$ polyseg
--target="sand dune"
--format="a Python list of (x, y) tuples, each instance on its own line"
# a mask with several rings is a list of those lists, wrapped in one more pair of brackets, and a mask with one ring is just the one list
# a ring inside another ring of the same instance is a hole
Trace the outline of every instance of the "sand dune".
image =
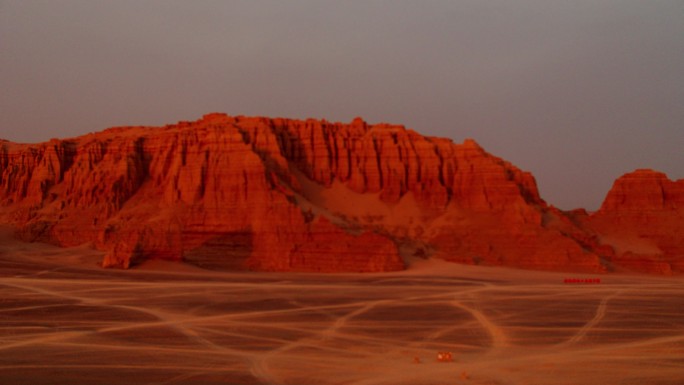
[[(419, 260), (406, 272), (364, 275), (329, 275), (208, 272), (191, 266), (154, 262), (129, 271), (102, 270), (95, 265), (100, 256), (86, 248), (60, 249), (38, 244), (19, 244), (4, 235), (0, 247), (0, 384), (332, 384), (369, 385), (392, 384), (684, 384), (684, 283), (681, 279), (619, 275), (601, 276), (601, 284), (564, 284), (564, 279), (575, 275), (465, 266)], [(437, 351), (453, 351), (454, 363), (436, 361)]]

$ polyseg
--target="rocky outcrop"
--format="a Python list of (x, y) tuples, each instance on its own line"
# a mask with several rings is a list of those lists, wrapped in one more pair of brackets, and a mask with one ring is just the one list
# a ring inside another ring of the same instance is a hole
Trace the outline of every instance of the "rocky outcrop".
[[(555, 215), (540, 197), (533, 176), (487, 153), (472, 139), (458, 145), (447, 139), (425, 137), (401, 126), (383, 124), (369, 125), (357, 117), (350, 125), (311, 120), (303, 122), (283, 119), (237, 118), (236, 122), (246, 133), (257, 152), (286, 180), (303, 199), (324, 208), (336, 218), (343, 218), (346, 226), (372, 229), (391, 238), (409, 254), (435, 256), (460, 262), (548, 269), (572, 269), (588, 271), (604, 271), (600, 256), (586, 250), (573, 239), (545, 226), (542, 222), (543, 215)], [(311, 180), (326, 190), (347, 189), (348, 200), (331, 202), (303, 187)], [(361, 215), (350, 214), (345, 206), (367, 195), (376, 196), (378, 201), (369, 205)], [(283, 177), (287, 165), (306, 177), (298, 182)], [(400, 222), (387, 219), (397, 212), (415, 212), (411, 215), (404, 215)]]
[(684, 180), (672, 181), (664, 173), (646, 169), (641, 169), (624, 175), (615, 181), (613, 186), (607, 195), (598, 213), (602, 215), (619, 213), (632, 215), (645, 214), (657, 212), (667, 212), (680, 211), (684, 209)]
[(642, 169), (627, 174), (616, 180), (599, 210), (586, 220), (586, 226), (599, 234), (604, 243), (613, 247), (616, 253), (610, 260), (615, 264), (631, 270), (667, 274), (684, 271), (684, 192), (684, 180), (672, 181), (664, 173)]
[[(237, 125), (235, 120), (224, 115), (210, 115), (199, 121), (154, 129), (137, 127), (113, 129), (64, 142), (56, 141), (33, 146), (4, 144), (0, 153), (0, 201), (3, 206), (2, 218), (19, 227), (19, 233), (24, 239), (47, 241), (67, 246), (89, 242), (108, 252), (102, 264), (108, 267), (127, 267), (144, 258), (180, 259), (198, 248), (210, 249), (209, 245), (237, 233), (248, 234), (247, 254), (237, 263), (230, 247), (213, 246), (212, 253), (224, 253), (231, 267), (268, 270), (327, 271), (386, 271), (404, 268), (394, 243), (389, 238), (367, 234), (352, 234), (342, 229), (335, 232), (337, 241), (327, 249), (327, 255), (319, 260), (310, 257), (309, 246), (324, 234), (334, 233), (329, 226), (307, 217), (293, 200), (287, 162), (281, 157), (261, 155), (253, 143), (260, 143)], [(370, 252), (364, 256), (358, 254), (358, 247), (364, 247)]]
[[(107, 253), (102, 266), (127, 268), (146, 258), (183, 260), (210, 268), (246, 269), (280, 271), (363, 272), (401, 270), (405, 265), (401, 257), (436, 257), (462, 263), (511, 266), (534, 269), (602, 272), (620, 264), (622, 251), (602, 236), (601, 215), (651, 205), (667, 212), (681, 205), (681, 184), (662, 182), (661, 203), (647, 188), (636, 198), (629, 183), (617, 189), (598, 214), (566, 213), (547, 205), (540, 197), (533, 176), (486, 152), (471, 139), (458, 145), (447, 139), (427, 137), (398, 125), (370, 125), (358, 118), (348, 124), (311, 120), (276, 119), (208, 114), (198, 121), (157, 127), (122, 127), (67, 140), (28, 145), (0, 141), (0, 221), (15, 225), (21, 238), (70, 246), (88, 242)], [(678, 265), (667, 262), (676, 271)]]
[(377, 193), (383, 202), (396, 204), (406, 193), (412, 193), (422, 208), (442, 209), (452, 200), (464, 207), (480, 210), (503, 209), (511, 203), (530, 204), (544, 204), (539, 196), (534, 179), (529, 173), (522, 172), (508, 163), (488, 154), (472, 140), (466, 140), (463, 145), (455, 145), (450, 140), (425, 137), (403, 127), (384, 124), (370, 126), (357, 117), (350, 125), (311, 120), (305, 122), (281, 119), (251, 119), (239, 120), (240, 126), (246, 129), (250, 138), (254, 138), (255, 149), (269, 158), (279, 160), (283, 157), (292, 163), (310, 179), (328, 188), (336, 179), (353, 191), (359, 193)]

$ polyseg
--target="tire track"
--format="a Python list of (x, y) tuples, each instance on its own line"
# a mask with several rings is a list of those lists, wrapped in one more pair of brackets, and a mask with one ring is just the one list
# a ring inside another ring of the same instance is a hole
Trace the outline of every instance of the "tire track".
[(597, 307), (593, 318), (580, 328), (576, 334), (566, 341), (558, 345), (559, 347), (563, 347), (574, 344), (582, 340), (590, 330), (594, 328), (598, 324), (602, 321), (605, 316), (608, 302), (615, 297), (622, 293), (622, 290), (621, 290), (607, 296), (602, 299)]
[(451, 301), (452, 305), (465, 311), (472, 315), (490, 336), (492, 341), (491, 344), (490, 354), (501, 350), (509, 345), (509, 340), (507, 335), (500, 326), (495, 323), (481, 311), (473, 307), (466, 306), (461, 301)]
[(375, 301), (367, 302), (362, 306), (355, 310), (348, 313), (334, 321), (330, 327), (316, 333), (312, 336), (303, 338), (277, 348), (266, 353), (262, 356), (253, 360), (251, 370), (252, 375), (264, 381), (269, 384), (278, 385), (282, 383), (270, 370), (269, 363), (275, 356), (282, 354), (302, 346), (308, 346), (318, 342), (322, 342), (335, 336), (340, 328), (344, 327), (349, 320), (372, 309), (381, 304), (389, 302), (393, 302), (393, 300), (379, 300)]

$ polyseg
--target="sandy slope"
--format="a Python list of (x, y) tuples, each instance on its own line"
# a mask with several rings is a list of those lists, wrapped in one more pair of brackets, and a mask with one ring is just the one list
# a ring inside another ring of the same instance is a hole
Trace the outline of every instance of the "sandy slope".
[[(38, 244), (29, 245), (13, 242), (6, 233), (0, 234), (0, 384), (340, 384), (684, 384), (684, 280), (630, 276), (602, 276), (600, 285), (563, 284), (563, 279), (583, 276), (454, 265), (442, 262), (418, 261), (406, 272), (376, 275), (318, 275), (208, 272), (184, 265), (154, 262), (131, 271), (100, 270), (96, 265), (100, 256), (86, 248), (60, 249)], [(437, 351), (453, 351), (454, 363), (436, 363)]]

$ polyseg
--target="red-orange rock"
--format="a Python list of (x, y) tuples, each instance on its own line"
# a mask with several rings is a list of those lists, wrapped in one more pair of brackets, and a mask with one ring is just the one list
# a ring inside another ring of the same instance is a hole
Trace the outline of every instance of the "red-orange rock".
[(676, 181), (670, 181), (664, 173), (646, 169), (642, 169), (626, 174), (617, 180), (606, 197), (599, 211), (600, 213), (623, 212), (629, 211), (648, 212), (678, 209), (684, 204), (684, 180)]
[(314, 272), (370, 272), (395, 271), (404, 269), (404, 263), (397, 253), (396, 246), (387, 238), (371, 232), (364, 232), (359, 235), (352, 235), (346, 232), (322, 216), (309, 223), (306, 233), (301, 232), (294, 234), (285, 233), (285, 237), (294, 243), (289, 254), (285, 259), (274, 259), (270, 254), (280, 250), (267, 250), (258, 257), (249, 261), (250, 267), (259, 270), (280, 270)]
[[(682, 245), (674, 229), (681, 229), (684, 183), (669, 181), (663, 174), (641, 171), (618, 181), (598, 213), (590, 216), (584, 212), (560, 212), (540, 198), (533, 176), (488, 153), (472, 140), (456, 145), (451, 140), (423, 136), (402, 126), (383, 124), (371, 125), (358, 118), (349, 124), (256, 117), (232, 117), (214, 112), (195, 122), (183, 122), (158, 128), (122, 127), (67, 140), (28, 145), (0, 141), (0, 222), (15, 224), (21, 237), (69, 246), (88, 242), (107, 252), (102, 266), (128, 268), (144, 258), (183, 259), (205, 267), (280, 271), (363, 272), (400, 270), (405, 265), (399, 255), (431, 256), (459, 262), (538, 269), (600, 272), (627, 265), (636, 270), (663, 273), (682, 271)], [(618, 234), (614, 223), (626, 223), (639, 247), (627, 247), (614, 239)]]
[[(222, 114), (209, 114), (199, 121), (160, 128), (117, 128), (67, 141), (54, 141), (37, 145), (16, 145), (5, 142), (0, 146), (0, 202), (3, 206), (2, 219), (18, 225), (20, 235), (29, 240), (47, 240), (65, 246), (91, 242), (97, 247), (108, 251), (103, 266), (127, 268), (143, 257), (179, 260), (199, 247), (209, 253), (221, 253), (206, 246), (216, 244), (216, 239), (231, 239), (236, 234), (249, 234), (248, 252), (237, 265), (229, 247), (222, 246), (231, 267), (251, 267), (270, 270), (335, 271), (384, 271), (404, 268), (394, 243), (387, 238), (376, 234), (354, 235), (331, 224), (309, 223), (295, 202), (292, 191), (297, 189), (296, 180), (289, 172), (290, 164), (282, 155), (272, 120), (263, 118), (232, 118)], [(314, 258), (316, 239), (326, 239), (318, 259)]]
[(664, 173), (642, 169), (627, 174), (616, 180), (599, 210), (588, 218), (586, 225), (600, 235), (604, 243), (613, 246), (617, 254), (609, 259), (616, 265), (630, 270), (663, 274), (672, 274), (684, 271), (684, 196), (684, 180), (672, 181)]

